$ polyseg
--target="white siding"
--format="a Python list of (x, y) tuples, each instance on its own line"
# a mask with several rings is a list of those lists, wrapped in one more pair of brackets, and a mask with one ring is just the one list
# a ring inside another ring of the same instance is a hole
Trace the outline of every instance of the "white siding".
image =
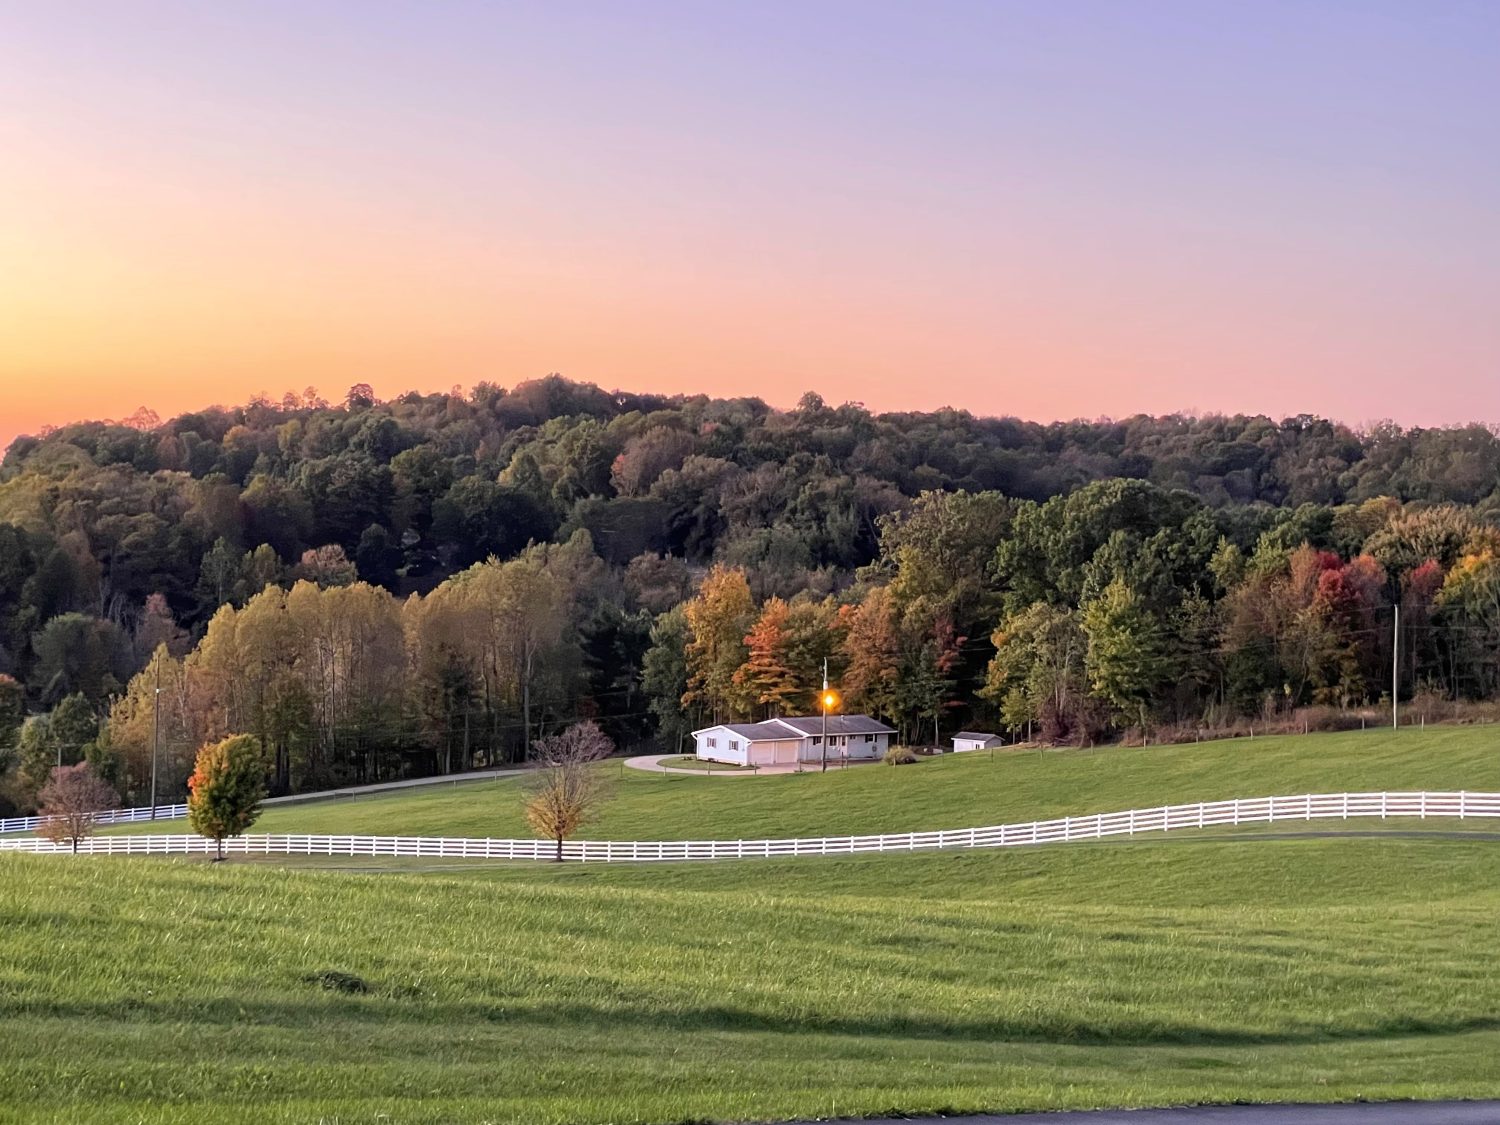
[[(827, 757), (830, 762), (845, 760), (868, 760), (882, 757), (888, 745), (888, 734), (878, 734), (834, 735), (830, 734)], [(820, 735), (812, 735), (802, 741), (802, 757), (804, 761), (822, 761), (823, 753)]]
[(765, 765), (796, 762), (797, 744), (796, 740), (762, 740), (751, 743), (751, 763), (758, 765)]
[(695, 753), (697, 758), (742, 765), (747, 764), (748, 746), (744, 739), (723, 727), (718, 727), (697, 733)]
[(954, 752), (961, 752), (985, 749), (992, 745), (1001, 745), (998, 740), (962, 739), (954, 738), (953, 743)]

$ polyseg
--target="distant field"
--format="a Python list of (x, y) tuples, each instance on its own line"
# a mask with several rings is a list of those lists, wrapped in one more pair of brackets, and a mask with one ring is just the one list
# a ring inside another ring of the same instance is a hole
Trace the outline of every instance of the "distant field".
[(641, 867), (523, 865), (438, 874), (360, 874), (166, 861), (0, 856), (0, 1120), (23, 1122), (479, 1122), (578, 1123), (785, 1119), (791, 1116), (1225, 1101), (1500, 1096), (1500, 844), (1398, 839), (1093, 844), (1027, 851)]
[[(758, 777), (677, 776), (626, 769), (617, 761), (601, 767), (615, 779), (616, 798), (582, 835), (598, 839), (688, 839), (811, 836), (964, 827), (1210, 799), (1320, 791), (1421, 789), (1500, 789), (1500, 725), (1258, 738), (1161, 747), (1084, 750), (981, 752), (935, 758), (894, 770), (877, 764), (813, 773)], [(528, 837), (516, 778), (403, 792), (384, 796), (267, 809), (254, 831), (283, 832)], [(157, 826), (135, 825), (121, 831), (186, 831), (182, 822), (158, 822)]]

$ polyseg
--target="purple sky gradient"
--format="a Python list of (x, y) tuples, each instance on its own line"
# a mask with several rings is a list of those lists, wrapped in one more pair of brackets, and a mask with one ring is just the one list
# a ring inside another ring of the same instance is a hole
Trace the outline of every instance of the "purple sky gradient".
[(333, 397), (358, 380), (385, 394), (549, 373), (646, 390), (751, 393), (788, 405), (805, 389), (879, 409), (954, 406), (1044, 419), (1183, 410), (1326, 414), (1354, 423), (1388, 416), (1413, 425), (1500, 418), (1500, 3), (1181, 2), (881, 3), (55, 3), (0, 1), (0, 435), (152, 405), (162, 413), (314, 384)]

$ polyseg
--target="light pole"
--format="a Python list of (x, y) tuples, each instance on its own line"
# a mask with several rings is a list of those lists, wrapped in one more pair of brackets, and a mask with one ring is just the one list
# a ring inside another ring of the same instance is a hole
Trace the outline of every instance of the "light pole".
[(839, 697), (837, 693), (829, 688), (827, 677), (827, 662), (825, 658), (824, 665), (824, 676), (823, 689), (820, 696), (820, 701), (822, 713), (821, 762), (820, 772), (826, 773), (827, 767), (828, 731), (828, 719), (829, 711), (839, 703)]
[(154, 662), (153, 718), (153, 743), (150, 790), (150, 819), (154, 821), (156, 812), (159, 745), (159, 697), (161, 692), (160, 681), (160, 650), (158, 648)]

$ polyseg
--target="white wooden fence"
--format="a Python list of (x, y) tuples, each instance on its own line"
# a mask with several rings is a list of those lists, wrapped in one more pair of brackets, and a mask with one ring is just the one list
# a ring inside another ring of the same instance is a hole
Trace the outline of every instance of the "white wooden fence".
[[(152, 807), (144, 807), (109, 810), (96, 814), (95, 821), (99, 824), (116, 824), (149, 821), (154, 819), (171, 820), (187, 816), (187, 804), (156, 806), (154, 818)], [(39, 828), (45, 818), (39, 816), (0, 819), (0, 834), (27, 832), (32, 832)]]
[[(1500, 818), (1500, 794), (1467, 792), (1377, 792), (1262, 797), (1177, 805), (988, 827), (923, 832), (817, 838), (701, 841), (569, 841), (563, 846), (564, 859), (591, 862), (680, 861), (830, 855), (1038, 845), (1240, 824), (1361, 818)], [(529, 839), (343, 836), (295, 834), (256, 834), (224, 841), (225, 852), (238, 855), (377, 856), (549, 860), (557, 855), (554, 841)], [(214, 842), (195, 835), (121, 835), (93, 837), (79, 842), (80, 854), (201, 854), (215, 851)], [(71, 845), (30, 838), (0, 840), (0, 851), (67, 853)]]

